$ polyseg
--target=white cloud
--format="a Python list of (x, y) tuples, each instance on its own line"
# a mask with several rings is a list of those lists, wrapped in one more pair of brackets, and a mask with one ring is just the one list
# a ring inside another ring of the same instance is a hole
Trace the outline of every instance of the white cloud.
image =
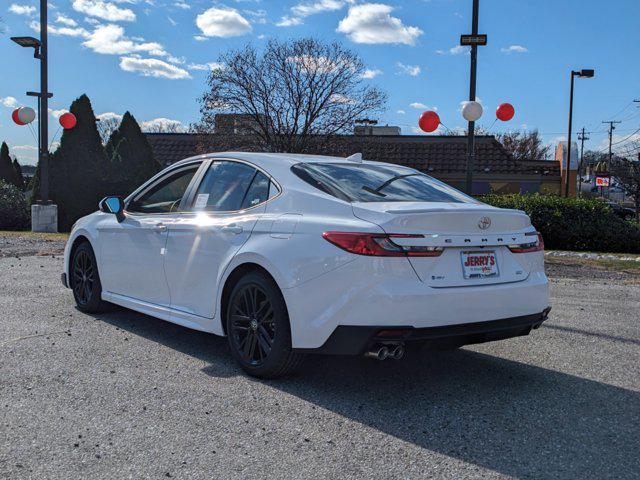
[(225, 68), (225, 65), (221, 63), (215, 62), (208, 62), (210, 63), (200, 64), (195, 64), (193, 63), (188, 66), (189, 69), (197, 71), (204, 71), (221, 70)]
[(184, 10), (188, 10), (192, 8), (191, 7), (188, 3), (180, 1), (179, 2), (175, 2), (173, 5), (174, 7), (179, 8)]
[(303, 19), (309, 16), (330, 11), (336, 11), (342, 9), (346, 3), (341, 0), (320, 0), (315, 2), (303, 3), (298, 4), (291, 7), (291, 15), (284, 15), (276, 25), (283, 27), (299, 25), (303, 23)]
[(128, 54), (136, 52), (145, 52), (151, 55), (163, 56), (167, 55), (162, 45), (156, 42), (137, 42), (132, 39), (128, 38), (124, 35), (124, 30), (121, 26), (113, 24), (98, 26), (87, 38), (83, 45), (97, 53), (104, 54), (119, 55)]
[(196, 17), (196, 24), (205, 37), (223, 37), (223, 38), (243, 35), (252, 31), (251, 24), (237, 10), (228, 8), (211, 8)]
[(182, 132), (186, 131), (185, 126), (178, 120), (161, 117), (140, 123), (140, 127), (143, 132)]
[(395, 113), (404, 115), (406, 113), (405, 110), (400, 109)]
[(135, 21), (136, 17), (135, 13), (131, 10), (127, 8), (122, 8), (113, 3), (100, 0), (74, 0), (72, 5), (74, 10), (90, 16), (97, 17), (109, 21)]
[(35, 146), (29, 145), (19, 145), (15, 146), (12, 146), (11, 149), (13, 151), (36, 151), (39, 149)]
[(437, 107), (432, 107), (420, 102), (414, 102), (409, 105), (409, 106), (415, 109), (424, 110), (428, 110), (437, 111)]
[(197, 41), (199, 42), (203, 42), (207, 40), (208, 38), (205, 36), (200, 35), (196, 35), (192, 38)]
[(135, 72), (147, 77), (164, 78), (175, 80), (178, 79), (187, 79), (192, 78), (189, 73), (185, 70), (176, 66), (158, 59), (152, 58), (141, 58), (131, 56), (127, 57), (121, 57), (120, 62), (121, 69), (128, 72)]
[(466, 46), (458, 45), (457, 45), (448, 50), (451, 55), (455, 55), (467, 53), (470, 51), (470, 48)]
[(68, 110), (66, 109), (55, 110), (50, 108), (49, 110), (49, 114), (55, 118), (57, 119), (61, 117), (64, 114), (68, 112)]
[(33, 6), (25, 6), (16, 4), (12, 4), (9, 8), (9, 12), (20, 15), (25, 15), (29, 16), (33, 15), (36, 11), (36, 8)]
[(0, 103), (4, 106), (8, 108), (14, 108), (18, 107), (19, 104), (16, 98), (11, 96), (9, 96), (2, 98), (0, 96)]
[(509, 54), (512, 53), (525, 53), (529, 51), (526, 47), (519, 45), (510, 45), (509, 47), (505, 47), (501, 48), (501, 52)]
[(383, 4), (369, 3), (350, 7), (347, 16), (339, 22), (337, 31), (345, 34), (353, 41), (357, 43), (374, 44), (389, 43), (414, 45), (416, 40), (424, 31), (416, 27), (404, 25), (400, 19), (390, 15), (394, 7)]
[(362, 77), (364, 79), (372, 79), (382, 74), (383, 73), (381, 70), (377, 69), (367, 69), (363, 72)]
[(78, 25), (76, 21), (62, 14), (58, 13), (56, 17), (56, 23), (59, 23), (65, 25), (69, 27), (75, 27)]
[(446, 50), (436, 50), (436, 53), (440, 55), (445, 55), (449, 54), (450, 55), (469, 54), (470, 50), (470, 47), (466, 46), (458, 45)]
[(301, 25), (303, 22), (302, 18), (297, 17), (283, 16), (280, 21), (276, 22), (276, 26), (281, 27), (285, 27)]
[(397, 74), (406, 74), (412, 76), (416, 76), (420, 74), (421, 73), (421, 69), (419, 66), (415, 65), (406, 65), (398, 61), (397, 65), (400, 70)]
[[(75, 37), (79, 37), (88, 38), (90, 35), (88, 31), (81, 27), (60, 27), (53, 25), (49, 24), (48, 31), (49, 34)], [(34, 31), (39, 32), (40, 30), (40, 21), (32, 20), (29, 25)]]
[(253, 22), (260, 24), (266, 24), (267, 22), (266, 18), (267, 14), (266, 10), (261, 9), (257, 10), (248, 10), (247, 9), (243, 10), (243, 14), (244, 13), (250, 17), (251, 17)]
[(172, 26), (176, 26), (178, 24), (174, 19), (169, 16), (167, 16), (167, 19)]

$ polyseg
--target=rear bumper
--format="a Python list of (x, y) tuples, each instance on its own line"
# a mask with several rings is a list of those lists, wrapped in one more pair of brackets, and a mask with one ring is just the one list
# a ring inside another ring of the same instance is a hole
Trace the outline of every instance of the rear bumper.
[(542, 312), (535, 314), (497, 320), (423, 328), (406, 327), (362, 326), (338, 326), (322, 346), (314, 349), (294, 349), (300, 352), (335, 355), (361, 355), (376, 344), (388, 342), (420, 342), (436, 348), (446, 346), (456, 346), (500, 340), (514, 337), (528, 335), (531, 330), (537, 328), (546, 320), (551, 308), (549, 307)]

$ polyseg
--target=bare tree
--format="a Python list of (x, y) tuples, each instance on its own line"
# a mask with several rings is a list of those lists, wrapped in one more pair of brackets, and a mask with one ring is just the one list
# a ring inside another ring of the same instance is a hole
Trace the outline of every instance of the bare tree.
[(212, 70), (208, 79), (208, 88), (200, 100), (201, 120), (191, 128), (200, 133), (221, 133), (221, 125), (216, 125), (217, 115), (227, 113), (238, 114), (242, 125), (233, 127), (231, 134), (249, 133), (258, 148), (268, 151), (303, 152), (319, 147), (335, 135), (345, 133), (353, 126), (355, 119), (374, 115), (385, 107), (387, 95), (362, 81), (365, 66), (358, 56), (338, 43), (327, 44), (314, 39), (302, 39), (284, 42), (275, 39), (269, 41), (263, 52), (258, 53), (252, 45), (223, 53), (217, 61), (225, 67)]
[(633, 160), (626, 158), (614, 156), (611, 162), (610, 170), (612, 175), (617, 179), (619, 185), (625, 190), (634, 198), (634, 202), (636, 214), (636, 220), (640, 223), (640, 158), (637, 160)]
[(101, 140), (102, 144), (106, 145), (112, 133), (117, 130), (120, 124), (121, 120), (121, 116), (117, 115), (110, 115), (106, 116), (98, 117), (96, 124)]
[(496, 138), (503, 146), (508, 153), (516, 160), (545, 160), (549, 154), (550, 146), (544, 145), (538, 131), (534, 130), (531, 131), (515, 131), (497, 135)]

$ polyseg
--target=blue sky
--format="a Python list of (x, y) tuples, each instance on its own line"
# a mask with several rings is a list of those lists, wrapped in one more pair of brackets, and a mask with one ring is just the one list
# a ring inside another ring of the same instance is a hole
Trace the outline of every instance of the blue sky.
[[(414, 133), (421, 110), (436, 107), (443, 123), (452, 129), (463, 126), (459, 105), (468, 95), (469, 55), (457, 46), (460, 34), (470, 32), (471, 0), (346, 1), (338, 0), (316, 0), (285, 2), (254, 0), (216, 2), (209, 0), (50, 0), (50, 82), (52, 115), (60, 114), (79, 94), (88, 93), (97, 114), (132, 112), (139, 122), (176, 121), (185, 126), (198, 119), (197, 97), (202, 93), (209, 65), (216, 60), (220, 52), (252, 42), (260, 46), (270, 37), (285, 39), (311, 35), (326, 40), (338, 40), (359, 53), (370, 71), (369, 80), (389, 93), (388, 109), (380, 122), (402, 126), (403, 135)], [(548, 143), (556, 142), (567, 130), (569, 70), (594, 67), (597, 77), (575, 81), (574, 131), (584, 126), (592, 133), (588, 148), (604, 148), (606, 136), (603, 120), (622, 119), (614, 140), (623, 140), (640, 127), (640, 109), (631, 100), (640, 98), (640, 2), (636, 0), (480, 0), (480, 32), (488, 34), (488, 46), (479, 49), (478, 96), (486, 110), (479, 125), (491, 127), (497, 104), (507, 101), (515, 105), (517, 115), (511, 122), (492, 125), (491, 133), (521, 128), (538, 128)], [(35, 142), (28, 128), (13, 125), (10, 116), (14, 104), (36, 106), (24, 91), (39, 89), (37, 63), (29, 53), (8, 40), (12, 35), (35, 35), (38, 19), (35, 0), (1, 0), (0, 7), (1, 26), (0, 45), (3, 73), (0, 77), (0, 141), (6, 140), (23, 163), (35, 163)], [(54, 118), (52, 138), (58, 125)]]

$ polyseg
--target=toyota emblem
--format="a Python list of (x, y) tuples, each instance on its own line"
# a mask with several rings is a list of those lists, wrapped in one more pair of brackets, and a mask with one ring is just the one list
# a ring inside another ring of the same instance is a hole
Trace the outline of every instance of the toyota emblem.
[(488, 217), (482, 217), (478, 222), (478, 227), (483, 230), (484, 230), (488, 229), (491, 225), (491, 219)]

